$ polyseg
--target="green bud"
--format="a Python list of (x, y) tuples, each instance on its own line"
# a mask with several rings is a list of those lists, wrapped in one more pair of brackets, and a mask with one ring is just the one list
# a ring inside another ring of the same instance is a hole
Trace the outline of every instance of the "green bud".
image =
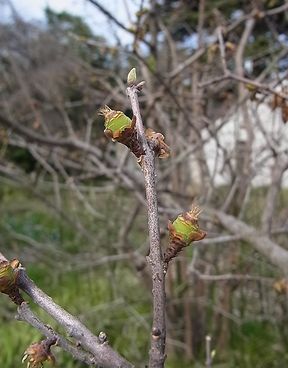
[(19, 292), (19, 290), (17, 284), (17, 279), (19, 268), (21, 265), (19, 261), (15, 259), (10, 262), (6, 260), (1, 262), (0, 263), (0, 292), (8, 295), (11, 300), (16, 304), (19, 305), (24, 301), (22, 297)]
[(172, 224), (169, 220), (168, 226), (169, 232), (169, 245), (164, 255), (164, 271), (166, 272), (168, 267), (168, 263), (182, 251), (182, 249), (188, 246), (195, 241), (202, 240), (206, 236), (205, 232), (201, 230), (198, 224), (198, 217), (201, 211), (197, 206), (193, 206), (191, 210), (179, 215)]
[(105, 129), (104, 133), (109, 137), (115, 140), (120, 137), (122, 132), (127, 129), (133, 128), (133, 124), (131, 119), (122, 112), (120, 111), (111, 110), (108, 106), (106, 106), (100, 110), (100, 114), (102, 114), (103, 115), (105, 120), (104, 125), (105, 123)]
[(141, 143), (138, 139), (137, 132), (135, 127), (136, 123), (136, 119), (134, 115), (132, 119), (131, 119), (122, 112), (120, 111), (111, 110), (108, 106), (106, 106), (100, 110), (100, 114), (104, 115), (105, 123), (105, 127), (104, 134), (109, 138), (113, 140), (121, 143), (127, 146), (135, 155), (138, 158), (145, 154), (144, 150)]
[(17, 273), (16, 273), (14, 268), (11, 265), (9, 261), (2, 261), (0, 264), (0, 292), (3, 293), (8, 294), (13, 287), (15, 286)]
[(135, 84), (137, 78), (136, 69), (137, 68), (132, 68), (128, 74), (127, 78), (127, 82), (128, 86)]
[(187, 246), (193, 241), (201, 240), (206, 236), (205, 232), (201, 230), (198, 224), (198, 217), (201, 211), (196, 205), (190, 211), (179, 215), (176, 219), (172, 224), (174, 235), (181, 239), (184, 245)]

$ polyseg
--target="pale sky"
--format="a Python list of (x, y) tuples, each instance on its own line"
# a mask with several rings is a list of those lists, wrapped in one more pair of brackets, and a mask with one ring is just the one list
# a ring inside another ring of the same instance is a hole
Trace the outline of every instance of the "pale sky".
[[(14, 7), (23, 19), (29, 21), (44, 20), (44, 10), (46, 6), (58, 12), (65, 11), (81, 16), (86, 21), (96, 34), (102, 35), (111, 40), (113, 36), (110, 34), (115, 30), (124, 44), (129, 42), (132, 38), (128, 33), (116, 27), (112, 28), (106, 17), (94, 6), (85, 0), (10, 0)], [(135, 20), (134, 14), (139, 8), (140, 4), (140, 0), (100, 0), (99, 2), (120, 21), (128, 27), (131, 25), (130, 19)], [(9, 16), (9, 9), (8, 5), (4, 6), (1, 4), (6, 4), (6, 0), (0, 1), (2, 13), (0, 16), (6, 18)]]

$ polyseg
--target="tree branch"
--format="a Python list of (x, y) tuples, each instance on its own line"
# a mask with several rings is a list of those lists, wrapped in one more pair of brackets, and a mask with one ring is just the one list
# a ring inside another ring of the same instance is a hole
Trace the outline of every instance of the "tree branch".
[(243, 235), (243, 239), (250, 243), (257, 251), (263, 255), (273, 264), (281, 269), (285, 274), (287, 273), (288, 255), (288, 251), (277, 244), (270, 239), (266, 236), (260, 233), (254, 228), (248, 225), (232, 216), (220, 211), (214, 210), (209, 210), (210, 213), (215, 216), (226, 229), (235, 234), (239, 234)]
[(151, 336), (151, 344), (149, 364), (149, 368), (157, 368), (164, 367), (165, 355), (166, 325), (165, 327), (165, 287), (164, 268), (160, 243), (160, 235), (158, 209), (156, 185), (155, 180), (155, 156), (153, 151), (149, 146), (146, 139), (138, 101), (138, 90), (137, 86), (133, 85), (127, 88), (127, 93), (131, 102), (133, 113), (136, 118), (136, 126), (138, 135), (138, 139), (142, 142), (145, 153), (142, 157), (142, 168), (144, 177), (148, 216), (148, 225), (150, 245), (150, 251), (147, 260), (151, 267), (152, 279), (153, 309), (153, 322)]
[(57, 337), (57, 345), (61, 347), (64, 350), (71, 354), (75, 359), (84, 363), (89, 366), (98, 364), (97, 363), (92, 354), (86, 352), (75, 346), (66, 339), (60, 335), (55, 332), (50, 326), (48, 326), (41, 322), (39, 318), (32, 312), (27, 303), (22, 303), (18, 308), (18, 315), (16, 316), (17, 320), (26, 322), (38, 330), (47, 337)]
[[(96, 7), (107, 17), (114, 23), (123, 30), (135, 36), (136, 32), (131, 28), (126, 27), (123, 23), (122, 23), (112, 14), (97, 1), (95, 0), (87, 0)], [(153, 50), (153, 46), (146, 40), (142, 37), (139, 37), (140, 40), (145, 44), (150, 47), (151, 50)]]
[(276, 159), (272, 171), (271, 180), (271, 184), (267, 193), (265, 205), (263, 211), (261, 220), (262, 226), (262, 230), (265, 232), (270, 233), (272, 225), (272, 221), (275, 213), (276, 203), (277, 196), (281, 188), (281, 183), (282, 177), (285, 171), (288, 167), (288, 156), (284, 154), (280, 154)]
[(131, 368), (134, 366), (127, 361), (116, 352), (108, 345), (106, 343), (101, 344), (98, 338), (94, 335), (76, 318), (55, 303), (52, 299), (36, 286), (32, 280), (27, 276), (24, 270), (20, 270), (18, 282), (21, 289), (32, 298), (32, 300), (44, 310), (63, 327), (64, 327), (69, 336), (73, 337), (84, 349), (92, 354), (96, 363), (104, 367)]
[(261, 83), (256, 80), (252, 80), (235, 74), (230, 72), (227, 72), (227, 73), (205, 81), (198, 84), (199, 88), (203, 88), (229, 79), (245, 84), (248, 86), (255, 87), (255, 90), (268, 92), (270, 94), (278, 96), (282, 99), (287, 100), (288, 100), (288, 96), (287, 94), (280, 91), (276, 91), (275, 88), (271, 87), (267, 84), (265, 84)]

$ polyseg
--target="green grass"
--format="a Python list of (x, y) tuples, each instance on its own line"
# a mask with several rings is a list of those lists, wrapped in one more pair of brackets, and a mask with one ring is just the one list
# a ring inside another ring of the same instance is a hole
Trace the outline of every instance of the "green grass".
[[(72, 218), (80, 220), (86, 231), (94, 235), (90, 241), (75, 228), (57, 217), (53, 211), (49, 209), (28, 193), (19, 189), (1, 186), (0, 191), (3, 211), (0, 220), (0, 249), (11, 257), (19, 257), (24, 264), (30, 277), (49, 295), (59, 304), (78, 317), (96, 334), (105, 331), (112, 346), (139, 367), (144, 367), (148, 359), (150, 329), (151, 325), (151, 294), (129, 260), (108, 263), (100, 266), (85, 266), (87, 261), (122, 252), (118, 243), (119, 232), (135, 202), (123, 191), (91, 196), (91, 203), (104, 218), (96, 218), (87, 213), (81, 206), (72, 205), (71, 193), (63, 193), (63, 207)], [(288, 366), (288, 353), (281, 332), (282, 325), (273, 321), (273, 313), (269, 315), (270, 319), (257, 320), (258, 297), (254, 290), (255, 315), (240, 325), (230, 323), (230, 342), (224, 351), (217, 350), (213, 368), (283, 368)], [(42, 338), (38, 332), (27, 324), (14, 320), (16, 309), (4, 295), (0, 296), (0, 368), (19, 368), (22, 355), (28, 345)], [(265, 276), (277, 275), (277, 271), (266, 265), (265, 260), (254, 260), (254, 251), (244, 243), (238, 243), (240, 253), (237, 272), (244, 272), (247, 265), (247, 259), (253, 259), (253, 272)], [(205, 352), (202, 345), (196, 364), (186, 360), (183, 349), (175, 347), (174, 354), (169, 354), (166, 364), (166, 368), (187, 367), (205, 368)], [(142, 247), (146, 240), (146, 215), (141, 212), (129, 237), (132, 248)], [(54, 348), (59, 367), (72, 368), (84, 367), (59, 348)], [(31, 308), (44, 322), (49, 324), (60, 332), (65, 332), (45, 313), (30, 301)], [(207, 327), (213, 328), (213, 310), (206, 304), (205, 312), (209, 322)], [(23, 234), (39, 243), (34, 244), (15, 238), (15, 234)], [(216, 285), (209, 294), (209, 303), (216, 303), (215, 296)], [(181, 285), (174, 289), (179, 291), (179, 298), (187, 287)], [(251, 297), (243, 295), (245, 311)], [(239, 295), (232, 306), (240, 311)], [(188, 258), (192, 258), (192, 249), (187, 249)], [(174, 322), (180, 321), (183, 317), (180, 313)], [(274, 308), (279, 308), (279, 300)], [(286, 203), (288, 196), (285, 195), (284, 202)]]

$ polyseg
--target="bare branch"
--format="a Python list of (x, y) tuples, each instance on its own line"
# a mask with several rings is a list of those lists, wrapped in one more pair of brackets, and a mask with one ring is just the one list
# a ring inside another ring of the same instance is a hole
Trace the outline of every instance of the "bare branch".
[(271, 240), (266, 236), (260, 233), (254, 228), (248, 225), (232, 216), (216, 210), (209, 210), (210, 213), (215, 215), (222, 225), (228, 230), (235, 234), (243, 234), (243, 238), (247, 241), (258, 251), (262, 254), (272, 263), (281, 269), (285, 274), (287, 273), (288, 255), (288, 251), (280, 246), (276, 243)]
[(27, 303), (22, 303), (18, 308), (18, 315), (16, 316), (17, 320), (26, 322), (43, 333), (47, 337), (57, 337), (57, 345), (61, 347), (64, 350), (71, 354), (75, 359), (80, 361), (84, 363), (89, 366), (98, 364), (97, 363), (92, 354), (85, 352), (78, 347), (76, 347), (66, 339), (57, 333), (49, 326), (41, 322), (39, 318), (32, 312)]
[(49, 314), (54, 319), (62, 326), (65, 328), (69, 336), (73, 337), (83, 348), (93, 354), (96, 363), (104, 367), (112, 367), (131, 368), (134, 366), (127, 361), (111, 348), (109, 345), (100, 343), (98, 338), (94, 335), (76, 318), (59, 306), (47, 295), (35, 285), (33, 281), (29, 278), (22, 269), (19, 276), (19, 287), (27, 294), (31, 297), (33, 301)]
[[(130, 28), (127, 27), (122, 23), (112, 14), (97, 1), (95, 0), (88, 0), (89, 2), (99, 9), (99, 10), (119, 27), (129, 33), (135, 36), (136, 34), (134, 30)], [(153, 49), (153, 46), (146, 40), (142, 37), (138, 39), (142, 40), (141, 41), (152, 49)], [(139, 38), (138, 34), (137, 35)]]
[(150, 246), (150, 252), (147, 259), (151, 267), (152, 279), (153, 311), (153, 323), (151, 335), (151, 346), (150, 353), (149, 368), (159, 368), (164, 366), (165, 354), (165, 341), (166, 337), (165, 316), (165, 286), (164, 269), (160, 244), (160, 234), (157, 195), (155, 177), (155, 157), (154, 153), (148, 144), (145, 135), (138, 100), (138, 91), (137, 86), (133, 85), (127, 88), (127, 93), (130, 99), (133, 113), (136, 118), (136, 125), (139, 139), (142, 143), (146, 154), (142, 156), (142, 166), (144, 177), (146, 194), (148, 217), (148, 223)]
[(271, 184), (268, 191), (265, 206), (263, 211), (261, 220), (262, 224), (262, 231), (270, 233), (272, 225), (272, 220), (274, 215), (276, 204), (276, 199), (281, 187), (281, 182), (284, 171), (288, 168), (288, 155), (279, 155), (275, 161), (274, 168), (273, 166), (271, 177)]
[(219, 44), (221, 59), (224, 75), (226, 75), (228, 71), (226, 60), (225, 51), (225, 46), (223, 38), (222, 30), (221, 27), (218, 27), (217, 32), (218, 36)]

